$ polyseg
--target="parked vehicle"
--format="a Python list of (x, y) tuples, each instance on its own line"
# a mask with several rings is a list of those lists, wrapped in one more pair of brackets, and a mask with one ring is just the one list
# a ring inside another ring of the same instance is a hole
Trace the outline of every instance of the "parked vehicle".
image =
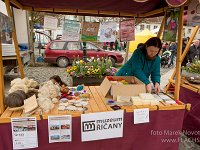
[[(65, 67), (72, 63), (75, 58), (82, 58), (83, 56), (83, 43), (81, 42), (67, 41), (55, 40), (57, 41), (52, 41), (47, 44), (44, 55), (44, 60), (45, 62), (57, 64), (60, 67)], [(92, 43), (90, 42), (86, 42), (87, 57), (101, 58), (104, 57), (110, 57), (112, 61), (113, 65), (113, 66), (117, 63), (122, 63), (124, 58), (123, 59), (122, 54), (116, 52), (112, 52), (106, 51), (98, 47)]]

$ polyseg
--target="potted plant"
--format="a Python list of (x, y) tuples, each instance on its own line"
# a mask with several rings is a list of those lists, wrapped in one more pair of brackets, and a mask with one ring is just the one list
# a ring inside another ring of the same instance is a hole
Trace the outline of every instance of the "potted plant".
[(182, 67), (183, 71), (182, 73), (186, 78), (189, 82), (196, 83), (200, 83), (200, 60), (195, 60), (191, 63), (188, 63), (186, 67)]
[(72, 66), (67, 67), (67, 69), (66, 71), (68, 75), (72, 77), (73, 86), (82, 84), (87, 85), (100, 85), (103, 80), (105, 76), (114, 76), (117, 71), (117, 69), (113, 67), (112, 66), (112, 62), (110, 58), (98, 58), (96, 59), (92, 57), (92, 58), (86, 60), (88, 61), (83, 61), (82, 59), (74, 60), (72, 64)]

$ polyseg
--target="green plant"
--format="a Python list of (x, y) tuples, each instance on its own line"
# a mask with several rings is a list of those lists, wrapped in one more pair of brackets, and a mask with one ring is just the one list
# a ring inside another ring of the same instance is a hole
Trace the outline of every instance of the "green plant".
[(73, 77), (79, 77), (77, 78), (86, 77), (95, 77), (110, 76), (114, 76), (117, 71), (117, 69), (113, 67), (112, 66), (112, 62), (110, 58), (101, 58), (94, 59), (96, 58), (90, 58), (85, 62), (82, 60), (77, 60), (75, 59), (72, 64), (72, 66), (67, 67), (67, 71), (66, 69), (67, 74), (68, 74)]
[(187, 66), (186, 67), (182, 67), (182, 69), (187, 71), (187, 72), (200, 74), (200, 60), (195, 60), (191, 63), (187, 64)]

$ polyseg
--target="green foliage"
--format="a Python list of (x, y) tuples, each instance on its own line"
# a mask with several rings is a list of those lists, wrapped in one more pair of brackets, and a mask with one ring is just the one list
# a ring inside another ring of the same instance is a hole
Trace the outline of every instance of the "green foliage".
[(98, 59), (90, 58), (92, 59), (88, 59), (87, 62), (82, 61), (84, 60), (79, 60), (75, 59), (72, 64), (72, 66), (67, 67), (67, 71), (66, 69), (67, 74), (68, 74), (73, 77), (100, 77), (108, 75), (109, 76), (114, 76), (117, 71), (117, 69), (113, 67), (112, 66), (112, 62), (110, 58), (96, 58)]
[(182, 67), (182, 69), (187, 71), (187, 72), (200, 74), (200, 60), (194, 60), (193, 62), (189, 64), (185, 67)]

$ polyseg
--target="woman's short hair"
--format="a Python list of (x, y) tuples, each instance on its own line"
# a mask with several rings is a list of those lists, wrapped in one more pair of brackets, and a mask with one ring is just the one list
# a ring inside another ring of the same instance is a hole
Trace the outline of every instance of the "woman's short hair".
[(157, 54), (158, 55), (159, 54), (162, 47), (162, 44), (160, 38), (156, 37), (151, 37), (153, 38), (148, 39), (144, 44), (142, 48), (141, 48), (144, 54), (146, 55), (147, 51), (146, 48), (150, 46), (154, 46), (158, 48), (159, 48), (159, 50)]
[(149, 39), (144, 43), (146, 47), (153, 46), (157, 47), (157, 49), (158, 47), (160, 51), (162, 47), (162, 44), (160, 38), (156, 37), (153, 37)]

